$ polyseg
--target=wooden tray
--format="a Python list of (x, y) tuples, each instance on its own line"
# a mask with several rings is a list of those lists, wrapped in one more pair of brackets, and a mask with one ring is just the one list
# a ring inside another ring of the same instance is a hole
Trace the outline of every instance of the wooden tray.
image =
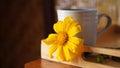
[[(116, 48), (120, 47), (120, 34), (114, 32), (114, 30), (115, 26), (111, 26), (110, 29), (105, 32), (100, 36), (99, 37), (95, 46), (86, 46), (88, 45), (84, 46), (87, 48), (86, 52), (90, 52), (102, 54), (109, 55), (113, 56), (120, 57), (120, 50), (112, 49), (110, 48)], [(102, 63), (98, 63), (87, 61), (83, 60), (85, 59), (79, 59), (78, 57), (78, 59), (72, 62), (62, 62), (62, 63), (76, 66), (86, 68), (120, 68), (120, 63), (109, 60), (108, 60), (105, 62), (101, 64)], [(48, 55), (48, 46), (42, 42), (41, 45), (41, 56), (44, 60), (45, 59), (57, 62), (56, 59), (57, 58), (50, 59)]]

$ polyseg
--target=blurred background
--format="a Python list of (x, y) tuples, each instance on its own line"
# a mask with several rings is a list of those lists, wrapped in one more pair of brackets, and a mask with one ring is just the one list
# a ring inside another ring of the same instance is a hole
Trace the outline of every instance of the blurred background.
[[(53, 12), (54, 14), (54, 2), (49, 0), (0, 0), (0, 68), (24, 68), (24, 64), (33, 60), (40, 58), (40, 43), (43, 38), (47, 37), (47, 34), (52, 31), (52, 27), (52, 23), (54, 23), (54, 17), (55, 19)], [(49, 29), (50, 27), (51, 29)]]
[[(117, 25), (120, 24), (120, 23), (118, 23), (119, 21), (118, 16), (119, 18), (119, 5), (120, 1), (118, 0), (57, 0), (56, 3), (56, 9), (67, 8), (75, 9), (84, 8), (95, 8), (99, 10), (97, 11), (101, 14), (109, 14), (107, 15), (111, 16), (112, 20), (112, 24), (115, 25), (117, 24)], [(100, 26), (98, 27), (103, 27), (106, 23), (100, 23)], [(107, 20), (104, 18), (103, 17), (101, 22), (105, 22)]]
[[(52, 32), (53, 32), (53, 27), (52, 29), (53, 24), (57, 21), (55, 9), (65, 8), (95, 8), (99, 10), (100, 14), (104, 13), (108, 14), (112, 17), (113, 23), (113, 25), (115, 25), (119, 26), (120, 24), (119, 18), (120, 14), (119, 12), (120, 10), (119, 6), (120, 0), (0, 0), (0, 68), (24, 68), (24, 64), (33, 60), (41, 58), (40, 57), (40, 44), (42, 39), (47, 37), (48, 34)], [(105, 25), (105, 23), (100, 23), (102, 24), (98, 27), (101, 27)], [(120, 31), (120, 28), (117, 28), (118, 31)], [(106, 19), (101, 20), (104, 22)]]

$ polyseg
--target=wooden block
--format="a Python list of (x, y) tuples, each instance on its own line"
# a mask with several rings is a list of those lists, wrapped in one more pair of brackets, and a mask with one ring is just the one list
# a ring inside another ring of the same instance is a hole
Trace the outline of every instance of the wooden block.
[[(111, 61), (107, 64), (109, 65), (105, 65), (103, 64), (97, 63), (86, 61), (82, 59), (79, 58), (71, 62), (59, 62), (62, 63), (67, 64), (79, 67), (88, 68), (119, 68), (120, 66), (118, 62), (118, 64)], [(107, 49), (103, 48), (99, 48), (95, 47), (85, 46), (86, 50), (87, 48), (86, 52), (92, 52), (97, 53), (110, 55), (120, 57), (120, 50)], [(53, 61), (57, 62), (57, 59), (55, 57), (55, 53), (53, 54), (54, 58), (53, 59), (49, 58), (48, 51), (49, 48), (45, 43), (41, 42), (41, 58)]]

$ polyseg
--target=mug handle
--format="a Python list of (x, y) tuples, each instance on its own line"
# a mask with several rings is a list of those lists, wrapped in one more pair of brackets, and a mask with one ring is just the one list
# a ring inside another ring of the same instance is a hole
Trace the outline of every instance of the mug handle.
[(100, 14), (98, 18), (99, 20), (103, 17), (106, 17), (107, 19), (107, 23), (105, 27), (98, 32), (97, 31), (97, 36), (98, 36), (102, 33), (109, 27), (111, 26), (112, 22), (112, 20), (110, 16), (106, 14)]

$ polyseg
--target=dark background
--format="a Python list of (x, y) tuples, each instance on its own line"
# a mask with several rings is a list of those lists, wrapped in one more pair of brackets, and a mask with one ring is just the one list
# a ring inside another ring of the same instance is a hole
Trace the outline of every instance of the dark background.
[(0, 68), (24, 68), (24, 64), (33, 60), (41, 58), (40, 57), (40, 45), (41, 39), (46, 38), (49, 33), (54, 31), (53, 30), (52, 27), (53, 23), (55, 23), (55, 17), (54, 12), (55, 14), (54, 7), (54, 0), (0, 0)]

